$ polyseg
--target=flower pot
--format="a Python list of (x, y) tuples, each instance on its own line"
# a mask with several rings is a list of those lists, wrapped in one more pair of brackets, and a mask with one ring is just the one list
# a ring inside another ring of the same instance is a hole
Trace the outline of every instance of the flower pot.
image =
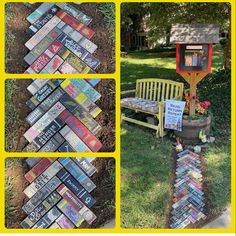
[(204, 117), (206, 116), (203, 116), (198, 119), (192, 120), (187, 116), (183, 116), (183, 124), (182, 131), (175, 131), (175, 135), (181, 139), (185, 144), (195, 144), (200, 142), (199, 135), (199, 134), (201, 130), (205, 131), (205, 134), (208, 135), (210, 131), (211, 125), (211, 118), (210, 116)]

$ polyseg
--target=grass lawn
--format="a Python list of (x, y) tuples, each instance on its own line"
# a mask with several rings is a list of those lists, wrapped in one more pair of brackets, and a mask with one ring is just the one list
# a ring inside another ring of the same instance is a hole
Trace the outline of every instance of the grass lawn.
[[(171, 145), (173, 141), (167, 136), (163, 140), (155, 138), (155, 132), (149, 129), (138, 126), (128, 123), (123, 123), (121, 129), (121, 214), (122, 218), (121, 220), (123, 228), (163, 228), (168, 227), (169, 213), (172, 195), (171, 196), (173, 167), (172, 149)], [(208, 220), (218, 216), (230, 203), (230, 105), (230, 75), (223, 72), (217, 72), (221, 65), (223, 56), (220, 46), (216, 46), (213, 51), (213, 63), (212, 68), (214, 76), (210, 75), (205, 78), (198, 86), (198, 92), (201, 100), (209, 100), (212, 104), (211, 112), (213, 116), (212, 133), (216, 138), (216, 142), (210, 146), (205, 153), (205, 160), (207, 167), (204, 173), (205, 177), (205, 189), (207, 198)], [(121, 90), (131, 89), (135, 88), (135, 80), (141, 78), (151, 78), (170, 79), (185, 82), (175, 71), (175, 51), (164, 51), (162, 52), (135, 52), (129, 53), (127, 57), (121, 59)], [(188, 88), (186, 82), (184, 87)]]

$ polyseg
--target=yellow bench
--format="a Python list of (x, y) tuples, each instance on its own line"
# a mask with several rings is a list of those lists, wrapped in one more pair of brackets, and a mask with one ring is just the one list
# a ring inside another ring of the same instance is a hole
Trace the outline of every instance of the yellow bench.
[(136, 81), (136, 89), (121, 92), (121, 94), (125, 94), (135, 92), (135, 97), (130, 97), (121, 99), (121, 107), (131, 109), (136, 112), (140, 112), (149, 114), (154, 116), (158, 121), (158, 125), (148, 123), (128, 117), (122, 114), (122, 118), (120, 119), (130, 122), (150, 128), (156, 130), (157, 137), (162, 137), (166, 134), (164, 131), (164, 102), (169, 99), (176, 100), (182, 100), (183, 90), (183, 83), (173, 81), (169, 80), (159, 79), (140, 79)]

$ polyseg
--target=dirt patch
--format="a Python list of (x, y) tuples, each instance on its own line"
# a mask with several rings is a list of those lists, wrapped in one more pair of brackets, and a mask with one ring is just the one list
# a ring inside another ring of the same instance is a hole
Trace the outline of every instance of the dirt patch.
[[(26, 18), (30, 14), (41, 4), (37, 3), (32, 5), (28, 4), (27, 6), (22, 3), (7, 3), (6, 30), (6, 58), (5, 65), (7, 73), (23, 73), (28, 67), (27, 63), (23, 59), (25, 55), (29, 52), (25, 45), (26, 41), (30, 38), (26, 33), (26, 31), (30, 25)], [(95, 31), (96, 33), (91, 40), (93, 42), (99, 47), (93, 55), (100, 60), (101, 64), (96, 71), (98, 73), (115, 73), (115, 50), (114, 41), (111, 36), (112, 35), (111, 31), (104, 20), (104, 15), (98, 11), (97, 12), (98, 4), (96, 3), (84, 3), (80, 5), (72, 4), (72, 5), (93, 18), (93, 20), (90, 24), (89, 27)]]
[[(102, 126), (102, 130), (96, 135), (103, 145), (99, 152), (110, 152), (115, 151), (115, 80), (111, 79), (104, 79), (94, 88), (102, 95), (100, 99), (95, 103), (103, 110), (96, 118), (97, 122)], [(26, 116), (32, 111), (26, 106), (26, 102), (32, 95), (28, 92), (26, 88), (32, 81), (31, 79), (17, 79), (14, 83), (14, 89), (11, 101), (12, 106), (6, 106), (6, 114), (9, 113), (7, 109), (11, 109), (14, 107), (19, 117), (17, 121), (11, 126), (11, 122), (6, 128), (7, 132), (14, 134), (14, 141), (17, 145), (13, 145), (11, 140), (12, 136), (8, 137), (6, 134), (6, 151), (15, 152), (13, 151), (21, 152), (28, 143), (28, 141), (22, 136), (27, 130), (30, 127), (25, 120)], [(6, 119), (10, 119), (7, 116)]]
[[(115, 218), (115, 160), (112, 158), (97, 158), (92, 164), (97, 168), (98, 172), (94, 174), (92, 178), (91, 178), (96, 185), (97, 186), (91, 194), (96, 199), (96, 203), (91, 209), (95, 214), (98, 218), (90, 225), (83, 223), (80, 228), (99, 228), (105, 223)], [(29, 200), (22, 191), (27, 187), (28, 184), (24, 177), (25, 173), (26, 173), (30, 170), (24, 161), (22, 161), (21, 165), (17, 167), (11, 167), (7, 168), (5, 172), (7, 176), (13, 177), (12, 182), (14, 193), (14, 198), (12, 204), (15, 208), (15, 214), (10, 218), (6, 216), (6, 224), (7, 228), (21, 228), (20, 223), (27, 215), (21, 210), (22, 206)]]

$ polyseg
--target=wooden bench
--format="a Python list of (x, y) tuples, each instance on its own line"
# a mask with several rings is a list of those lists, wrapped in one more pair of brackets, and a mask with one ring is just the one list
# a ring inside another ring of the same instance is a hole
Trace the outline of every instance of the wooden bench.
[(121, 119), (130, 122), (150, 128), (156, 130), (157, 137), (162, 137), (167, 133), (164, 130), (164, 106), (165, 100), (171, 99), (174, 100), (182, 100), (183, 90), (183, 83), (173, 81), (169, 80), (159, 79), (140, 79), (136, 81), (136, 89), (121, 92), (122, 96), (124, 94), (131, 93), (135, 92), (135, 97), (130, 97), (121, 99), (121, 107), (130, 109), (136, 112), (140, 112), (152, 115), (159, 121), (157, 125), (145, 122), (128, 117), (123, 114), (122, 115)]

